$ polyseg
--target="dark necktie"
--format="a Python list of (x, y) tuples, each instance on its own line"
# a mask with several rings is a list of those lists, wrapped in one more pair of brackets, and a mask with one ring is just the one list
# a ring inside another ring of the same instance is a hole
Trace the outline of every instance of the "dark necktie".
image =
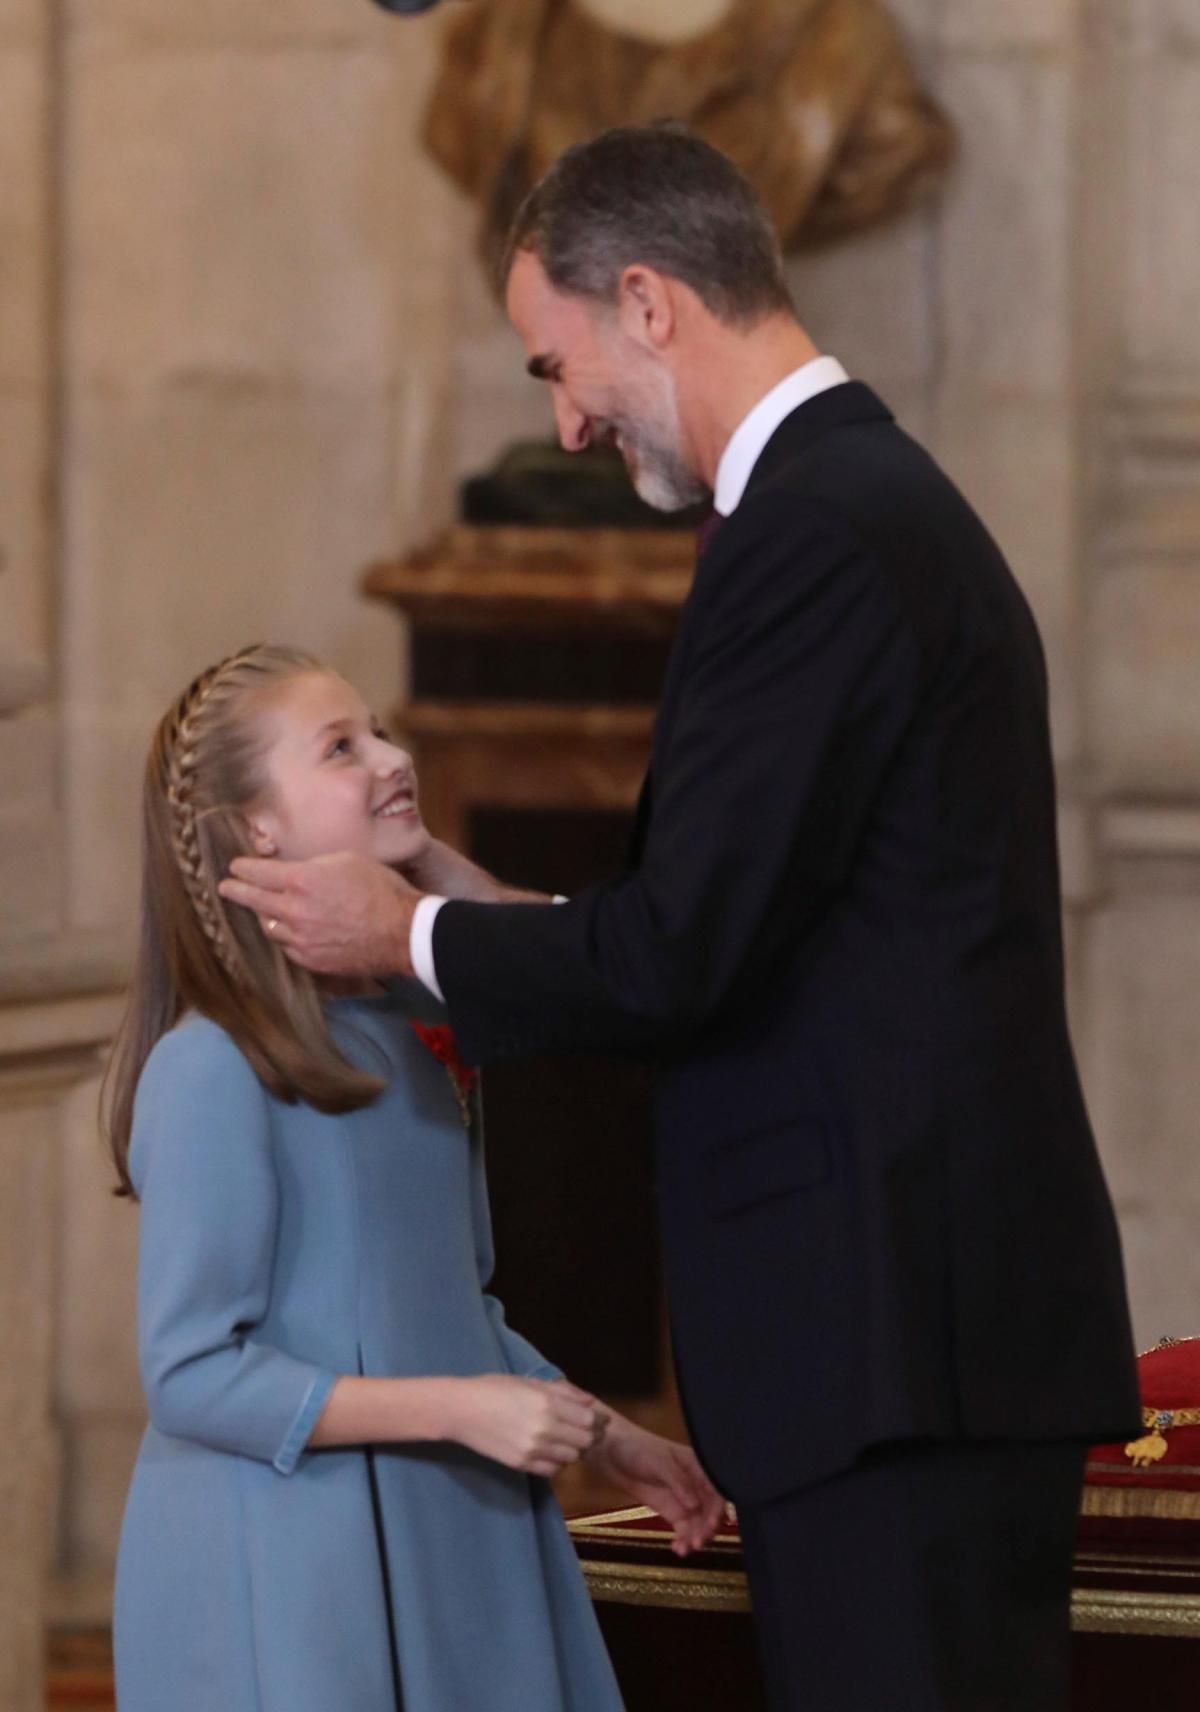
[(725, 520), (722, 514), (713, 508), (698, 526), (696, 539), (697, 547), (697, 558), (702, 557)]

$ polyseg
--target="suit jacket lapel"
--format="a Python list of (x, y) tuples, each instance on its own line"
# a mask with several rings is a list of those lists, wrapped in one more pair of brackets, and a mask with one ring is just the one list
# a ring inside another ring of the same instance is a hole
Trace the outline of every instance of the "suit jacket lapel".
[[(755, 463), (745, 493), (752, 494), (810, 444), (836, 428), (872, 420), (892, 420), (892, 414), (873, 391), (861, 382), (849, 382), (824, 391), (797, 408), (780, 424)], [(654, 731), (653, 750), (657, 753), (670, 726), (696, 626), (697, 590), (703, 572), (719, 554), (719, 528), (701, 542), (695, 575), (683, 608), (664, 679)], [(653, 806), (653, 765), (645, 775), (635, 810), (629, 850), (630, 865), (636, 865), (645, 841)]]
[[(658, 749), (663, 735), (669, 726), (689, 650), (690, 623), (693, 607), (692, 595), (695, 585), (695, 578), (683, 605), (667, 664), (655, 720), (652, 742), (652, 756)], [(653, 767), (652, 762), (645, 775), (635, 809), (629, 847), (629, 864), (635, 866), (643, 846), (651, 812), (653, 793), (652, 781)], [(702, 546), (699, 559), (705, 557)]]
[(653, 770), (650, 766), (645, 774), (636, 804), (628, 849), (628, 861), (630, 868), (637, 865), (644, 845), (652, 809), (653, 791)]

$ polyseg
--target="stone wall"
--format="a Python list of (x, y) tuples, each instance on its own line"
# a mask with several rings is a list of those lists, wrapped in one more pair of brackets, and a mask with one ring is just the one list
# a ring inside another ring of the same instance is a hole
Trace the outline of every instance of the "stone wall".
[(291, 0), (284, 6), (217, 0), (170, 8), (151, 0), (0, 0), (0, 548), (0, 1160), (6, 1191), (0, 1230), (0, 1497), (7, 1531), (0, 1575), (0, 1712), (40, 1706), (41, 1634), (46, 1616), (103, 1618), (125, 1485), (143, 1418), (131, 1338), (136, 1214), (111, 1198), (95, 1120), (99, 1054), (117, 1019), (136, 903), (138, 774), (152, 722), (194, 672), (247, 639), (291, 639), (320, 651), (385, 708), (403, 685), (404, 640), (396, 621), (356, 592), (363, 565), (412, 541), (451, 507), (449, 347), (464, 214), (417, 147), (414, 130), (440, 27), (435, 19), (398, 23), (362, 0)]
[(1200, 157), (1200, 13), (1191, 0), (1134, 0), (1098, 10), (1088, 48), (1090, 152), (1079, 159), (1087, 233), (1097, 240), (1078, 260), (1087, 461), (1078, 501), (1087, 604), (1077, 638), (1088, 723), (1088, 780), (1098, 881), (1083, 962), (1085, 1077), (1121, 1215), (1140, 1336), (1200, 1331), (1200, 814)]
[(1005, 548), (1038, 614), (1050, 664), (1074, 1028), (1091, 1109), (1122, 1223), (1137, 1332), (1143, 1346), (1165, 1332), (1200, 1332), (1200, 1022), (1200, 410), (1200, 15), (1190, 0), (904, 0), (903, 12), (932, 81), (960, 125), (964, 152), (948, 196), (917, 220), (794, 268), (798, 300), (822, 339), (883, 390), (971, 495)]
[[(404, 642), (392, 619), (356, 596), (362, 564), (424, 535), (450, 515), (455, 480), (549, 418), (470, 256), (471, 216), (421, 156), (414, 133), (441, 19), (391, 20), (362, 0), (209, 0), (171, 9), (154, 0), (0, 0), (0, 299), (0, 1151), (8, 1209), (0, 1233), (0, 1501), (14, 1529), (0, 1575), (0, 1712), (29, 1712), (38, 1702), (38, 1641), (45, 1614), (104, 1615), (123, 1490), (142, 1417), (130, 1338), (135, 1214), (110, 1198), (94, 1125), (96, 1055), (116, 1017), (134, 902), (137, 772), (149, 725), (189, 675), (221, 652), (259, 635), (314, 645), (384, 705), (400, 684)], [(1006, 548), (1042, 622), (1053, 680), (1074, 1021), (1092, 1110), (1121, 1213), (1140, 1337), (1200, 1329), (1200, 1004), (1200, 260), (1200, 15), (1184, 0), (894, 0), (925, 73), (961, 126), (964, 152), (945, 196), (904, 222), (792, 265), (798, 303), (820, 341), (881, 390), (969, 491)]]

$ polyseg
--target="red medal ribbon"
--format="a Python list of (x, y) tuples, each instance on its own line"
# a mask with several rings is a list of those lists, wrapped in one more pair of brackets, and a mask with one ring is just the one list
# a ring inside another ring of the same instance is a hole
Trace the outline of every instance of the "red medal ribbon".
[(410, 1018), (410, 1025), (422, 1043), (446, 1069), (457, 1094), (465, 1122), (469, 1125), (467, 1102), (478, 1081), (479, 1071), (466, 1063), (459, 1054), (452, 1029), (446, 1024), (429, 1025), (420, 1023)]

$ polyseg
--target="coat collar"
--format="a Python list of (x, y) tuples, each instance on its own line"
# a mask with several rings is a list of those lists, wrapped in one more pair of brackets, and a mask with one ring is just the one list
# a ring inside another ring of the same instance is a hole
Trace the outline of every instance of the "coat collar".
[(874, 421), (894, 421), (893, 414), (871, 388), (859, 381), (851, 381), (822, 392), (799, 406), (786, 417), (765, 445), (750, 475), (745, 492), (746, 498), (769, 481), (777, 472), (811, 445), (831, 431)]

